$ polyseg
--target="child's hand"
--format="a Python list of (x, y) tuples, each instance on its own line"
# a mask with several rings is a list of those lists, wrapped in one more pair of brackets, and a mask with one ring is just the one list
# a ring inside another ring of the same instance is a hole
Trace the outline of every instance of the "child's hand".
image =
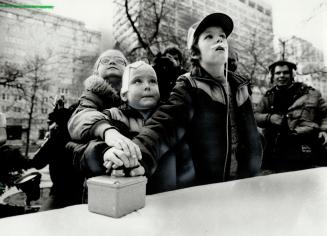
[(134, 177), (135, 176), (143, 176), (145, 174), (145, 170), (143, 166), (139, 165), (139, 166), (135, 168), (130, 171), (130, 176)]
[(139, 165), (138, 160), (134, 158), (128, 158), (128, 157), (125, 152), (121, 150), (114, 147), (112, 147), (105, 152), (103, 156), (104, 164), (104, 165), (107, 169), (108, 173), (112, 167), (113, 168), (116, 169), (117, 167), (124, 166), (127, 168), (132, 168)]
[(104, 135), (104, 139), (108, 146), (117, 148), (118, 149), (123, 150), (126, 155), (131, 159), (141, 160), (142, 159), (142, 155), (140, 150), (139, 147), (128, 138), (119, 133), (116, 129), (110, 129), (106, 131)]

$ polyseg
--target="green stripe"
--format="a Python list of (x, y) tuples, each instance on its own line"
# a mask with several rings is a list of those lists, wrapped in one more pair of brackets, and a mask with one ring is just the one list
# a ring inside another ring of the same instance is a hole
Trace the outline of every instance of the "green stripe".
[(47, 8), (52, 9), (55, 7), (51, 5), (21, 5), (5, 4), (0, 4), (0, 8), (44, 8), (42, 9)]

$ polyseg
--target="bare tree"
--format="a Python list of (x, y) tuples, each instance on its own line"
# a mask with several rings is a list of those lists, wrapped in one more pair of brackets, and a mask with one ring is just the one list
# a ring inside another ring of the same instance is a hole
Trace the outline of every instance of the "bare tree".
[[(257, 29), (255, 29), (247, 35), (244, 44), (237, 44), (240, 48), (238, 49), (240, 53), (241, 57), (239, 60), (239, 73), (251, 80), (252, 85), (266, 85), (266, 81), (264, 79), (269, 72), (268, 67), (275, 59), (275, 55), (273, 49), (273, 45), (270, 45), (271, 39), (262, 37), (258, 34)], [(232, 45), (236, 45), (234, 42)]]
[(21, 89), (20, 79), (22, 78), (22, 71), (18, 68), (19, 66), (13, 63), (11, 63), (2, 58), (0, 60), (1, 61), (0, 66), (0, 85), (7, 86), (7, 87)]
[[(181, 42), (171, 25), (173, 18), (169, 14), (169, 9), (174, 7), (174, 2), (170, 0), (125, 0), (123, 5), (119, 1), (115, 1), (119, 8), (123, 8), (127, 19), (136, 36), (137, 44), (132, 48), (127, 51), (124, 50), (128, 56), (134, 58), (143, 55), (147, 57), (150, 60), (165, 46), (170, 43), (180, 46)], [(137, 9), (133, 6), (139, 6)]]
[(293, 62), (298, 65), (297, 74), (301, 76), (310, 75), (314, 77), (320, 76), (321, 77), (327, 77), (327, 67), (323, 63), (323, 53), (319, 52), (311, 43), (303, 39), (294, 36), (287, 39), (279, 39), (279, 50), (280, 58), (284, 60), (289, 60)]
[[(26, 59), (26, 60), (22, 67), (24, 82), (22, 83), (22, 87), (23, 97), (25, 101), (25, 110), (27, 117), (26, 143), (25, 154), (27, 156), (29, 151), (30, 143), (30, 135), (33, 122), (36, 125), (43, 122), (46, 118), (47, 110), (48, 104), (44, 104), (47, 100), (49, 91), (50, 82), (51, 68), (54, 64), (51, 60), (52, 52), (47, 53), (49, 54), (43, 56), (38, 54), (36, 54)], [(44, 112), (41, 111), (45, 108)]]
[(74, 63), (78, 66), (79, 70), (75, 72), (74, 79), (73, 77), (72, 87), (73, 85), (72, 91), (74, 91), (74, 96), (79, 97), (84, 89), (84, 82), (86, 78), (92, 74), (94, 68), (93, 67), (97, 59), (98, 55), (82, 55), (74, 58)]

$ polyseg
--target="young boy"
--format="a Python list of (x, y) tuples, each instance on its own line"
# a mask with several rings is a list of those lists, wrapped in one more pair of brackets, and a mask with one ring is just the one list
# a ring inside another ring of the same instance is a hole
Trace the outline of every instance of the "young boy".
[(133, 141), (140, 147), (142, 154), (142, 164), (149, 179), (160, 165), (161, 158), (169, 151), (174, 151), (176, 155), (177, 188), (189, 186), (221, 182), (231, 179), (230, 172), (232, 159), (237, 161), (237, 179), (256, 175), (260, 170), (262, 155), (262, 148), (254, 117), (246, 80), (229, 72), (227, 63), (228, 53), (228, 47), (227, 38), (233, 30), (233, 20), (224, 13), (214, 13), (207, 16), (199, 23), (193, 25), (189, 31), (188, 44), (191, 51), (191, 59), (192, 65), (191, 72), (181, 76), (178, 80), (167, 102), (158, 108), (147, 122), (142, 131)]
[[(116, 128), (125, 136), (129, 138), (132, 138), (140, 132), (145, 122), (153, 112), (156, 107), (157, 107), (160, 97), (156, 74), (153, 68), (149, 65), (142, 61), (137, 61), (127, 66), (123, 75), (121, 93), (120, 91), (121, 98), (125, 105), (119, 109), (117, 108), (112, 108), (103, 112), (107, 114), (113, 125)], [(130, 172), (131, 176), (144, 174), (144, 168), (138, 165), (138, 161), (135, 157), (132, 163), (130, 163), (122, 148), (120, 149), (112, 147), (105, 152), (103, 157), (104, 165), (107, 169), (109, 171), (114, 163), (114, 167), (123, 166), (130, 168), (137, 167)]]
[[(113, 130), (117, 131), (128, 139), (133, 137), (140, 132), (145, 122), (157, 106), (160, 98), (156, 74), (153, 68), (148, 64), (142, 61), (137, 61), (127, 66), (125, 69), (122, 80), (122, 87), (120, 93), (121, 98), (124, 104), (118, 108), (105, 109), (102, 113), (107, 117), (107, 123), (111, 125), (106, 130)], [(91, 147), (85, 151), (85, 155), (82, 159), (82, 165), (88, 177), (104, 174), (110, 172), (114, 169), (125, 166), (130, 172), (125, 174), (133, 176), (144, 174), (144, 168), (138, 164), (138, 158), (132, 158), (130, 163), (126, 153), (126, 147), (123, 147), (124, 144), (118, 141), (116, 147), (112, 147), (100, 141), (95, 141), (96, 145), (91, 145)], [(121, 175), (122, 173), (115, 170), (110, 174), (117, 175)], [(116, 138), (108, 135), (108, 140)]]

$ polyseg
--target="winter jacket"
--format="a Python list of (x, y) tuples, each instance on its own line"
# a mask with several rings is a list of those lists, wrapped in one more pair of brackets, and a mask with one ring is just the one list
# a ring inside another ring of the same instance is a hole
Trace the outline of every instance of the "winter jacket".
[[(266, 144), (263, 167), (266, 169), (272, 169), (278, 172), (303, 169), (313, 167), (317, 161), (320, 154), (318, 136), (318, 131), (327, 131), (327, 105), (321, 96), (320, 92), (302, 83), (297, 82), (285, 91), (279, 90), (276, 86), (268, 90), (258, 105), (255, 112), (255, 117), (259, 126), (263, 129)], [(283, 121), (281, 126), (272, 125), (269, 117), (273, 114), (278, 114), (283, 116)]]
[(84, 143), (88, 142), (94, 139), (99, 139), (103, 140), (103, 136), (105, 131), (111, 126), (108, 121), (107, 116), (101, 111), (108, 109), (112, 107), (116, 107), (120, 105), (120, 98), (118, 94), (103, 78), (96, 76), (90, 76), (85, 82), (85, 86), (86, 90), (79, 100), (79, 105), (68, 122), (68, 130), (72, 140), (77, 142)]
[[(299, 134), (307, 134), (318, 130), (327, 131), (327, 104), (321, 96), (320, 92), (302, 83), (294, 83), (294, 93), (293, 100), (288, 108), (286, 113), (281, 115), (285, 115), (287, 121), (288, 127), (291, 132), (295, 132)], [(259, 104), (255, 112), (255, 117), (259, 127), (265, 128), (271, 124), (267, 119), (268, 114), (281, 114), (281, 111), (275, 110), (274, 103), (278, 88), (274, 87), (267, 92)]]
[[(174, 152), (176, 156), (177, 188), (188, 186), (226, 181), (229, 177), (231, 142), (231, 132), (228, 102), (226, 92), (220, 83), (215, 81), (202, 67), (194, 67), (190, 74), (182, 75), (178, 80), (167, 102), (161, 106), (157, 110), (146, 123), (142, 131), (133, 141), (140, 146), (142, 154), (142, 160), (148, 176), (152, 175), (167, 152)], [(237, 104), (235, 108), (237, 129), (239, 138), (239, 143), (237, 152), (239, 177), (249, 177), (257, 174), (261, 166), (262, 148), (254, 117), (247, 87), (248, 83), (245, 79), (228, 72), (228, 80), (231, 87), (233, 100)]]
[[(76, 144), (73, 146), (74, 152), (74, 166), (78, 168), (87, 178), (105, 174), (106, 170), (103, 165), (103, 154), (109, 147), (104, 141), (98, 140), (92, 140), (87, 144)], [(126, 106), (122, 106), (124, 107), (107, 109), (103, 110), (103, 114), (105, 114), (108, 122), (123, 135), (131, 139), (139, 133), (140, 133), (145, 121), (142, 115), (138, 111)], [(148, 181), (147, 188), (147, 194), (151, 194), (176, 189), (176, 177), (175, 175), (176, 171), (175, 156), (167, 154), (155, 172)]]

